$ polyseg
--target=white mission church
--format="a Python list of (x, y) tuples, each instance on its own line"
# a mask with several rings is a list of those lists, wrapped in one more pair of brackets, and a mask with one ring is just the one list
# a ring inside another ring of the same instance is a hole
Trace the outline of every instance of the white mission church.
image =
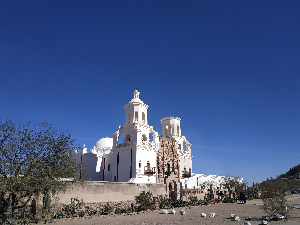
[[(96, 142), (95, 146), (88, 153), (85, 145), (82, 152), (77, 154), (78, 160), (87, 166), (89, 178), (93, 181), (128, 182), (135, 183), (160, 183), (168, 185), (172, 188), (178, 189), (179, 182), (186, 188), (201, 188), (201, 185), (206, 182), (212, 184), (214, 188), (219, 188), (225, 176), (221, 176), (198, 174), (192, 173), (192, 166), (191, 145), (182, 134), (180, 124), (180, 118), (176, 117), (166, 117), (161, 119), (162, 131), (162, 137), (152, 127), (148, 125), (147, 113), (148, 107), (139, 97), (140, 92), (136, 90), (133, 93), (134, 97), (129, 103), (124, 106), (125, 110), (125, 122), (123, 126), (119, 126), (119, 130), (115, 131), (112, 138), (103, 138)], [(124, 140), (119, 140), (122, 135)], [(238, 179), (241, 183), (242, 178)]]

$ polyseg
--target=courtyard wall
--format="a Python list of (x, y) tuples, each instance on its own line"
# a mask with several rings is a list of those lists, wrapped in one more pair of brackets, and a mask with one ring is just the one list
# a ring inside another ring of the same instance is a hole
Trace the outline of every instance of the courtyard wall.
[(69, 190), (64, 193), (59, 193), (52, 199), (52, 203), (60, 203), (71, 204), (71, 198), (78, 198), (79, 200), (83, 199), (83, 201), (91, 203), (96, 202), (109, 202), (130, 201), (135, 199), (134, 197), (138, 195), (143, 191), (147, 192), (151, 192), (154, 196), (161, 195), (166, 195), (166, 190), (165, 185), (161, 184), (153, 183), (136, 183), (118, 182), (92, 181), (88, 181), (83, 184), (77, 183), (72, 184)]

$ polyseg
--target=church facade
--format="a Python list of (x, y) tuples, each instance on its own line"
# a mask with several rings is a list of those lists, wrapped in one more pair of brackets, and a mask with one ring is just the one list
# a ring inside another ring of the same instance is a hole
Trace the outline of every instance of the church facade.
[(124, 106), (125, 112), (124, 125), (120, 126), (118, 130), (113, 133), (113, 138), (101, 138), (90, 151), (89, 154), (84, 146), (83, 152), (78, 154), (83, 164), (87, 166), (88, 170), (88, 174), (93, 181), (127, 182), (136, 183), (161, 183), (167, 186), (169, 191), (178, 192), (180, 183), (185, 188), (200, 188), (204, 182), (212, 182), (215, 188), (219, 187), (224, 177), (199, 174), (192, 174), (192, 165), (191, 144), (187, 141), (186, 137), (182, 135), (179, 117), (166, 117), (161, 119), (162, 131), (161, 137), (148, 123), (147, 114), (148, 106), (139, 97), (140, 93), (136, 89), (133, 93), (133, 98), (129, 103)]

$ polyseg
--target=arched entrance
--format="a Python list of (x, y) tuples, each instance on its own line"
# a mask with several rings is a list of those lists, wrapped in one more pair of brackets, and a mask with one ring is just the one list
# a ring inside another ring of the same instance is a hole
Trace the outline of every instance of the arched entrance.
[(169, 182), (169, 198), (173, 201), (177, 200), (177, 183), (173, 180)]

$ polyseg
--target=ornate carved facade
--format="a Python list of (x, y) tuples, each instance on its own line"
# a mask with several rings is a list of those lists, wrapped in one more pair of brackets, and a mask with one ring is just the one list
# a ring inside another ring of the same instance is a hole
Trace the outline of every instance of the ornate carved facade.
[(173, 141), (167, 141), (166, 139), (162, 139), (160, 143), (160, 146), (157, 152), (157, 170), (158, 182), (164, 184), (166, 183), (166, 178), (170, 176), (172, 172), (175, 176), (179, 181), (180, 175), (179, 160), (179, 156), (177, 150)]

